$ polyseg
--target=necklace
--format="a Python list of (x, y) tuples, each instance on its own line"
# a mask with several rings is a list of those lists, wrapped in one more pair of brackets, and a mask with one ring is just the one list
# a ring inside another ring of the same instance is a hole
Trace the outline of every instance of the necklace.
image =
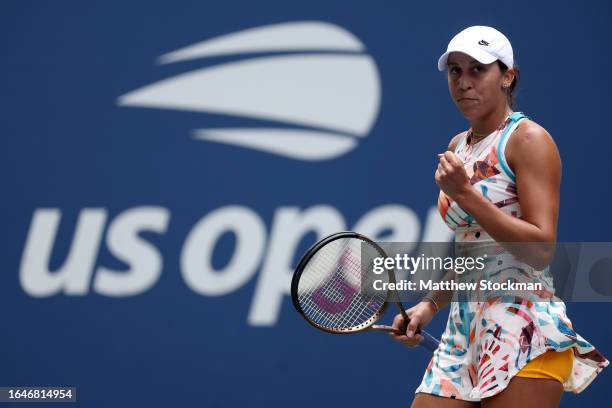
[(509, 117), (512, 113), (511, 111), (498, 126), (494, 131), (488, 134), (478, 134), (470, 127), (468, 134), (469, 145), (474, 145), (478, 143), (484, 139), (492, 133), (496, 131), (498, 131), (504, 128)]

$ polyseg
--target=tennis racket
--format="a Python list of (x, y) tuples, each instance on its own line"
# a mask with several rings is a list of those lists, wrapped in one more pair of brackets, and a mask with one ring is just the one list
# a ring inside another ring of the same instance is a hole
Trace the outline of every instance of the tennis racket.
[[(374, 279), (395, 283), (394, 271), (386, 269), (379, 275), (369, 272), (376, 257), (388, 257), (383, 249), (371, 239), (354, 232), (339, 232), (324, 238), (312, 246), (301, 259), (293, 275), (291, 287), (291, 295), (294, 306), (306, 321), (318, 329), (335, 334), (344, 334), (365, 331), (375, 331), (394, 332), (398, 334), (406, 334), (387, 325), (374, 325), (384, 312), (388, 303), (395, 303), (406, 321), (410, 321), (396, 291), (371, 290)], [(418, 330), (424, 339), (418, 344), (433, 352), (438, 347), (439, 341), (425, 331)], [(362, 264), (367, 268), (362, 270)]]

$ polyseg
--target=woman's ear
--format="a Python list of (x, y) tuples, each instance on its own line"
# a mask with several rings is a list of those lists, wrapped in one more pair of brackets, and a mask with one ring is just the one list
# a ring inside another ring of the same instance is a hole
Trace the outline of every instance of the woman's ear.
[(515, 73), (516, 75), (514, 68), (510, 68), (512, 69), (509, 69), (503, 74), (502, 85), (503, 88), (509, 88), (512, 84), (513, 83), (515, 78)]

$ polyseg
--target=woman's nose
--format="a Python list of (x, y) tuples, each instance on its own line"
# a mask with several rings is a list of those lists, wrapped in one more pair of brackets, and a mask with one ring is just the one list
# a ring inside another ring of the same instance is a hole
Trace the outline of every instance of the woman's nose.
[(457, 83), (459, 89), (463, 90), (467, 90), (471, 88), (472, 86), (471, 81), (465, 76), (462, 75), (458, 80)]

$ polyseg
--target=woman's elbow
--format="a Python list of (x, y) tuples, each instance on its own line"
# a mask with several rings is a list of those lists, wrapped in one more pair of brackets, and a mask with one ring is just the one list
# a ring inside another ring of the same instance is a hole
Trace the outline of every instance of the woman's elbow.
[(521, 244), (520, 257), (525, 262), (536, 270), (542, 270), (549, 266), (552, 262), (554, 257), (556, 244), (553, 240), (552, 242), (534, 242)]

